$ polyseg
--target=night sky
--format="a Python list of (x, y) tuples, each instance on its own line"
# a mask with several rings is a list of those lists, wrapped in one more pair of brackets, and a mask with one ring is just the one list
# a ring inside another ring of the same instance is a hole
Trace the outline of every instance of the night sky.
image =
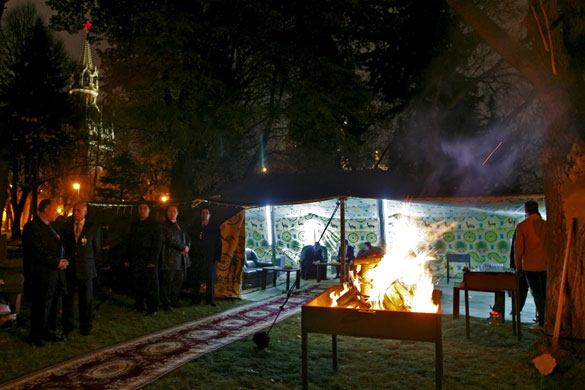
[[(81, 53), (83, 41), (83, 34), (82, 32), (72, 35), (66, 32), (56, 32), (57, 37), (64, 42), (65, 48), (71, 58), (77, 61)], [(47, 23), (52, 11), (45, 3), (46, 0), (8, 0), (6, 6), (7, 8), (5, 12), (7, 12), (13, 7), (22, 3), (31, 2), (36, 5), (37, 9), (44, 19), (45, 23)], [(92, 52), (94, 64), (99, 68), (100, 66), (100, 61), (95, 49), (95, 47), (92, 47)]]

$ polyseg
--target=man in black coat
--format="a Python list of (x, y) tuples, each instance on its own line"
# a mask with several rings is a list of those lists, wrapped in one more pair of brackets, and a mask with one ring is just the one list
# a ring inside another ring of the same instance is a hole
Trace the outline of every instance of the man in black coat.
[(170, 310), (171, 306), (178, 307), (181, 288), (186, 275), (186, 271), (189, 265), (189, 259), (188, 254), (190, 247), (190, 242), (189, 237), (177, 221), (178, 214), (178, 210), (176, 206), (170, 206), (167, 210), (167, 218), (163, 225), (163, 236), (161, 270), (161, 301), (163, 310)]
[(33, 346), (43, 346), (42, 340), (55, 341), (63, 339), (55, 334), (58, 303), (60, 294), (65, 290), (65, 278), (64, 271), (69, 263), (64, 257), (64, 250), (60, 236), (51, 225), (57, 218), (57, 205), (49, 199), (45, 199), (38, 205), (38, 215), (24, 226), (23, 233), (23, 264), (25, 276), (30, 281), (27, 286), (33, 290), (24, 292), (32, 298), (30, 331), (28, 341)]
[(77, 203), (73, 210), (73, 218), (68, 220), (62, 228), (61, 233), (69, 265), (66, 272), (68, 290), (63, 299), (63, 330), (66, 335), (74, 329), (74, 322), (73, 307), (75, 290), (78, 290), (78, 301), (80, 329), (81, 335), (89, 335), (92, 328), (93, 281), (97, 275), (95, 263), (95, 259), (101, 248), (101, 236), (99, 226), (86, 220), (87, 208), (86, 203)]
[(216, 306), (214, 299), (214, 288), (216, 277), (217, 262), (221, 261), (222, 249), (222, 240), (219, 226), (210, 221), (211, 214), (208, 208), (204, 208), (200, 210), (201, 223), (195, 225), (191, 232), (192, 253), (191, 258), (193, 262), (192, 268), (193, 276), (193, 287), (192, 298), (194, 303), (197, 304), (201, 302), (200, 289), (200, 285), (203, 280), (206, 284), (206, 303), (212, 306)]
[(304, 248), (301, 252), (301, 270), (302, 278), (306, 280), (310, 277), (314, 277), (315, 272), (316, 268), (313, 263), (318, 262), (324, 262), (322, 249), (319, 242), (315, 242), (314, 246), (308, 246)]
[(159, 294), (158, 271), (158, 264), (162, 243), (162, 231), (159, 223), (154, 220), (150, 215), (150, 207), (145, 202), (138, 205), (139, 220), (132, 223), (130, 230), (127, 253), (132, 276), (135, 295), (135, 310), (140, 311), (144, 311), (144, 306), (145, 300), (147, 306), (149, 315), (158, 315)]

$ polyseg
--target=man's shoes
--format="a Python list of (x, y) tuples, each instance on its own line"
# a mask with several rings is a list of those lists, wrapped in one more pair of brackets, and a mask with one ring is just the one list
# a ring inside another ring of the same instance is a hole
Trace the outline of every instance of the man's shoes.
[(544, 333), (545, 328), (539, 325), (535, 325), (529, 328), (529, 330), (530, 332), (535, 333)]
[(217, 306), (215, 302), (213, 301), (207, 301), (206, 304), (212, 306), (212, 307), (216, 307)]
[(10, 329), (16, 324), (16, 320), (9, 320), (5, 322), (0, 326), (0, 329), (5, 329), (3, 330)]
[(151, 311), (146, 314), (148, 316), (156, 316), (158, 315), (158, 311)]
[(163, 307), (162, 305), (162, 310), (165, 311), (172, 311), (172, 308), (170, 306), (164, 305)]
[(193, 304), (196, 305), (200, 304), (202, 300), (201, 298), (193, 298), (192, 301)]
[(44, 345), (43, 341), (40, 339), (36, 339), (28, 338), (27, 341), (30, 346), (37, 347), (43, 347)]
[(136, 306), (131, 310), (129, 311), (132, 312), (136, 312), (138, 313), (145, 312), (145, 309), (140, 307), (136, 307)]
[(58, 335), (54, 333), (49, 333), (41, 337), (42, 341), (43, 340), (52, 342), (63, 341), (66, 339), (62, 336)]
[(81, 329), (80, 332), (81, 335), (86, 336), (90, 335), (91, 331), (91, 329)]
[(63, 335), (66, 337), (72, 333), (73, 329), (74, 328), (66, 328), (64, 329), (63, 330)]

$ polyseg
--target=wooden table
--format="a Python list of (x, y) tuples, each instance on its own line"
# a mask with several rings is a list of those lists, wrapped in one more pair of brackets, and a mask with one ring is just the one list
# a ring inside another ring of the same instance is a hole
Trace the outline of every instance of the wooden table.
[(518, 302), (519, 294), (519, 282), (518, 277), (515, 273), (507, 272), (464, 272), (464, 280), (462, 289), (465, 290), (466, 329), (466, 337), (470, 339), (469, 308), (469, 290), (493, 292), (501, 292), (510, 291), (512, 294), (512, 308), (513, 334), (518, 336), (518, 340), (521, 340), (521, 329), (520, 314)]
[[(494, 303), (493, 310), (500, 312), (500, 317), (503, 324), (505, 321), (505, 291), (498, 291), (494, 293)], [(460, 299), (460, 291), (464, 288), (458, 285), (453, 287), (453, 308), (452, 313), (453, 319), (459, 319)]]
[(261, 287), (263, 290), (266, 289), (266, 284), (267, 274), (269, 270), (273, 270), (273, 286), (276, 287), (276, 280), (279, 272), (286, 272), (286, 290), (289, 291), (290, 281), (290, 272), (296, 272), (296, 288), (300, 288), (300, 268), (286, 268), (274, 266), (272, 267), (263, 267), (262, 272), (262, 285)]
[[(316, 277), (318, 283), (322, 280), (327, 280), (327, 268), (328, 266), (335, 267), (338, 275), (339, 275), (341, 263), (329, 263), (315, 262), (313, 263), (317, 268)], [(324, 277), (321, 277), (321, 272), (324, 272)]]

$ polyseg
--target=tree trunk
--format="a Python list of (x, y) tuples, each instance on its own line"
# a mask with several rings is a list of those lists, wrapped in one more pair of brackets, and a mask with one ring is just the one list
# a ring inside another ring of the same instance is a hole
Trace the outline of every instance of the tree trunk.
[(23, 190), (21, 193), (20, 199), (18, 199), (18, 195), (14, 185), (11, 191), (11, 198), (13, 213), (13, 221), (11, 229), (13, 239), (21, 238), (21, 219), (29, 192), (29, 190)]
[(545, 327), (550, 335), (554, 329), (560, 291), (560, 286), (568, 234), (573, 218), (577, 218), (577, 229), (573, 234), (567, 271), (566, 284), (564, 288), (565, 297), (561, 320), (561, 346), (581, 355), (585, 353), (585, 294), (584, 261), (582, 254), (585, 247), (585, 230), (583, 226), (585, 214), (585, 172), (582, 167), (585, 162), (584, 154), (585, 146), (579, 136), (574, 123), (578, 123), (579, 118), (574, 117), (571, 103), (567, 101), (567, 97), (557, 93), (550, 93), (541, 97), (545, 118), (551, 118), (551, 122), (547, 129), (545, 153), (543, 160), (544, 165), (547, 218), (548, 265), (547, 299)]
[[(0, 219), (3, 214), (7, 202), (8, 196), (8, 187), (9, 181), (8, 177), (10, 170), (9, 165), (9, 161), (6, 160), (0, 157), (0, 207), (1, 205), (0, 214)], [(1, 218), (0, 221), (1, 224)]]
[(170, 186), (170, 195), (172, 200), (190, 200), (193, 196), (193, 188), (191, 188), (191, 182), (193, 178), (193, 171), (194, 162), (193, 153), (191, 148), (187, 148), (187, 151), (183, 151), (179, 152), (176, 159), (172, 162)]
[[(450, 5), (481, 38), (529, 80), (535, 87), (539, 95), (544, 118), (547, 122), (543, 160), (547, 220), (548, 268), (547, 301), (545, 312), (545, 327), (549, 336), (554, 328), (568, 228), (573, 218), (579, 218), (572, 245), (568, 268), (565, 290), (566, 297), (562, 315), (561, 342), (564, 347), (580, 354), (585, 353), (585, 297), (584, 258), (580, 256), (585, 248), (585, 230), (582, 225), (585, 220), (585, 147), (580, 135), (582, 119), (579, 115), (582, 102), (570, 98), (572, 89), (576, 89), (583, 80), (570, 74), (567, 66), (567, 53), (558, 35), (559, 27), (553, 33), (556, 63), (555, 76), (552, 64), (539, 61), (552, 55), (543, 52), (542, 45), (533, 44), (534, 50), (540, 50), (540, 56), (534, 51), (529, 51), (512, 39), (469, 0), (447, 0)], [(558, 8), (556, 2), (548, 2), (549, 20), (556, 20)], [(540, 42), (539, 32), (528, 30), (534, 37), (533, 42)]]
[(36, 186), (32, 189), (31, 194), (31, 199), (29, 207), (29, 213), (26, 221), (30, 221), (37, 213), (38, 197), (38, 186)]

